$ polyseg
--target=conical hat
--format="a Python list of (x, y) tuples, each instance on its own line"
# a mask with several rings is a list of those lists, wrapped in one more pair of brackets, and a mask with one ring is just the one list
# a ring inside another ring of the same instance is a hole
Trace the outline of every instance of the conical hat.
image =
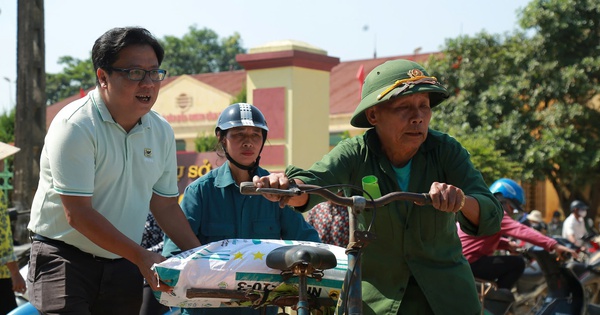
[(3, 143), (5, 142), (0, 142), (0, 160), (2, 160), (20, 151), (20, 148), (18, 148), (9, 144)]

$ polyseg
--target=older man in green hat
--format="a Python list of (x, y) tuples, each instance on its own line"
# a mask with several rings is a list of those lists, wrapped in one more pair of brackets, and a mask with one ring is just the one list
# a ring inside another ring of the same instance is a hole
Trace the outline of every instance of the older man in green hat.
[[(481, 310), (471, 270), (462, 253), (455, 222), (459, 222), (462, 230), (471, 235), (489, 235), (499, 231), (502, 214), (501, 206), (490, 192), (480, 173), (472, 164), (469, 153), (453, 137), (429, 128), (433, 108), (448, 97), (448, 91), (420, 65), (408, 60), (393, 60), (378, 66), (369, 73), (364, 82), (361, 100), (350, 121), (354, 127), (369, 128), (364, 134), (343, 141), (306, 171), (290, 165), (284, 174), (272, 174), (268, 177), (253, 179), (258, 187), (287, 187), (289, 178), (301, 183), (318, 185), (347, 184), (361, 186), (361, 179), (368, 175), (376, 175), (382, 195), (393, 191), (428, 192), (432, 198), (432, 205), (419, 205), (406, 202), (395, 202), (377, 209), (373, 230), (378, 238), (366, 247), (362, 256), (363, 276), (363, 309), (365, 314), (473, 314), (479, 314)], [(302, 195), (286, 201), (299, 210), (311, 209), (318, 199)], [(361, 221), (372, 222), (372, 213), (367, 211)]]

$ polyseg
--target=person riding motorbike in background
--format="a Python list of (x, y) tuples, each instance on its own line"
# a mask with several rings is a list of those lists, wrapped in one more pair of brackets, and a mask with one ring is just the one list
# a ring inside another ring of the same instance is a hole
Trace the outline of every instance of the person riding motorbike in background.
[(562, 236), (577, 246), (583, 251), (587, 250), (583, 239), (588, 233), (597, 234), (593, 229), (593, 222), (591, 228), (586, 220), (587, 211), (589, 208), (587, 204), (579, 200), (575, 200), (571, 202), (570, 207), (571, 214), (564, 220), (563, 225)]
[(531, 227), (545, 235), (547, 235), (548, 227), (546, 223), (544, 221), (543, 216), (540, 210), (532, 210), (526, 217), (527, 220), (525, 222), (521, 222), (525, 225)]
[(542, 247), (549, 251), (555, 250), (559, 256), (566, 252), (576, 256), (575, 251), (559, 244), (553, 239), (542, 234), (536, 230), (520, 223), (511, 217), (515, 209), (522, 212), (522, 207), (525, 203), (525, 198), (523, 190), (513, 179), (501, 178), (490, 185), (490, 190), (503, 206), (504, 212), (500, 231), (492, 235), (486, 236), (476, 236), (468, 235), (458, 228), (458, 232), (463, 248), (463, 253), (469, 262), (474, 276), (481, 279), (496, 282), (499, 288), (511, 289), (525, 269), (525, 259), (519, 255), (492, 255), (497, 250), (508, 250), (514, 253), (517, 248), (516, 244), (505, 237), (509, 236)]
[(554, 237), (560, 237), (562, 234), (563, 225), (562, 216), (561, 212), (559, 210), (555, 210), (553, 213), (552, 219), (551, 220), (548, 224), (548, 235)]

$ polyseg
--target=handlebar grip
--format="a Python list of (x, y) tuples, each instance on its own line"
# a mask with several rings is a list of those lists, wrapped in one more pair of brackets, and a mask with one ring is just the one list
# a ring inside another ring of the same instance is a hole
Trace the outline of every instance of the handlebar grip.
[(240, 190), (241, 194), (246, 195), (259, 195), (261, 194), (258, 190), (257, 192), (257, 187), (255, 187), (253, 182), (241, 182), (240, 185)]

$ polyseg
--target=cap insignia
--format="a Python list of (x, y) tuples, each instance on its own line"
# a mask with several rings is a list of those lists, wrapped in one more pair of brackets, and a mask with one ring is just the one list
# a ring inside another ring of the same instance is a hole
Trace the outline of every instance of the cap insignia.
[(424, 76), (422, 72), (418, 69), (413, 69), (408, 72), (409, 78), (398, 80), (392, 85), (382, 92), (377, 96), (377, 100), (379, 100), (396, 88), (400, 87), (400, 89), (393, 94), (398, 95), (408, 89), (415, 85), (422, 84), (428, 84), (437, 85), (438, 83), (435, 77)]
[(417, 69), (412, 69), (408, 71), (407, 74), (410, 78), (420, 77), (424, 76), (423, 72), (421, 70)]

